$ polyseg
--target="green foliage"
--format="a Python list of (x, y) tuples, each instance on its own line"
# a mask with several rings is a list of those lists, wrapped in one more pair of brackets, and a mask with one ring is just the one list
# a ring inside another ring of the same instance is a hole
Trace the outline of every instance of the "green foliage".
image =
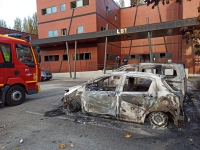
[(34, 13), (31, 18), (29, 15), (27, 18), (25, 17), (24, 16), (23, 23), (22, 22), (19, 18), (16, 18), (14, 22), (14, 26), (13, 29), (20, 31), (27, 32), (25, 33), (36, 34), (37, 36), (38, 32), (37, 17), (37, 13)]
[(13, 29), (18, 31), (22, 31), (22, 21), (18, 16), (14, 21), (14, 25)]

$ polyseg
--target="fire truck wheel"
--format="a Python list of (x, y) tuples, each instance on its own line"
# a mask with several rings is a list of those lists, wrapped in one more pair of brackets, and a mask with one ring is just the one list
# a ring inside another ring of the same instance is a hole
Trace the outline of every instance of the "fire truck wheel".
[(6, 104), (10, 106), (14, 106), (19, 105), (24, 102), (24, 101), (26, 97), (25, 89), (22, 87), (18, 85), (13, 85), (15, 86), (10, 87), (7, 92), (6, 95)]

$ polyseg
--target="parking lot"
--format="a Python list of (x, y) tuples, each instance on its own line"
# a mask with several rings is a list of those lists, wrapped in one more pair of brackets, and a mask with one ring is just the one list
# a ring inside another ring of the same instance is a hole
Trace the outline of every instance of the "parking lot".
[[(96, 149), (101, 150), (111, 150), (115, 149), (118, 150), (135, 149), (133, 150), (142, 149), (193, 149), (191, 150), (200, 149), (200, 120), (197, 113), (194, 109), (194, 105), (192, 101), (188, 99), (186, 99), (184, 104), (187, 117), (185, 121), (178, 127), (175, 126), (171, 120), (167, 128), (157, 129), (153, 129), (148, 122), (143, 125), (108, 119), (99, 118), (90, 116), (84, 116), (80, 113), (74, 114), (65, 114), (60, 107), (62, 105), (61, 101), (65, 88), (80, 84), (86, 81), (88, 79), (66, 79), (62, 78), (60, 79), (53, 79), (50, 81), (40, 82), (42, 92), (35, 95), (28, 96), (25, 102), (21, 105), (13, 107), (5, 107), (0, 109), (1, 114), (0, 117), (0, 149), (13, 150), (17, 149), (22, 150), (55, 150), (60, 149), (61, 144), (67, 145), (65, 149), (88, 150), (92, 150)], [(130, 138), (125, 136), (128, 134)]]

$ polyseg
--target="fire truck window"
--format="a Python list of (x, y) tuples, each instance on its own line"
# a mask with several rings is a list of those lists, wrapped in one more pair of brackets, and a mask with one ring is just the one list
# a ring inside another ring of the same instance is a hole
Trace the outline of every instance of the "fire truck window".
[(0, 43), (0, 51), (2, 52), (4, 59), (5, 62), (11, 62), (11, 46), (7, 44)]
[(30, 47), (26, 46), (20, 46), (22, 47), (17, 46), (16, 48), (16, 52), (18, 60), (19, 60), (23, 63), (28, 63), (26, 62), (33, 63), (34, 61), (33, 57)]

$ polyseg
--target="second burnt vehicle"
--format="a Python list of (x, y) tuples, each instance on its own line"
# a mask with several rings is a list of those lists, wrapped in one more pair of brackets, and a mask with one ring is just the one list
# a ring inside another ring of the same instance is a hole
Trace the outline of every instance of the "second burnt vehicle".
[(145, 72), (151, 72), (155, 74), (161, 74), (166, 76), (166, 82), (168, 82), (174, 90), (178, 91), (182, 91), (183, 96), (186, 97), (187, 93), (187, 77), (185, 71), (184, 65), (183, 64), (171, 63), (139, 63), (137, 64), (130, 64), (122, 66), (119, 68), (112, 71), (115, 72), (128, 71)]
[(168, 117), (172, 117), (175, 125), (178, 125), (178, 121), (184, 119), (182, 111), (182, 107), (183, 97), (181, 92), (174, 91), (170, 86), (165, 80), (165, 76), (150, 73), (138, 72), (113, 72), (115, 73), (106, 74), (90, 80), (84, 84), (73, 87), (67, 90), (62, 100), (64, 107), (70, 112), (76, 112), (81, 111), (84, 113), (97, 116), (106, 117), (110, 117), (115, 119), (138, 123), (144, 123), (146, 118), (149, 118), (151, 124), (156, 127), (165, 127), (168, 123)]

